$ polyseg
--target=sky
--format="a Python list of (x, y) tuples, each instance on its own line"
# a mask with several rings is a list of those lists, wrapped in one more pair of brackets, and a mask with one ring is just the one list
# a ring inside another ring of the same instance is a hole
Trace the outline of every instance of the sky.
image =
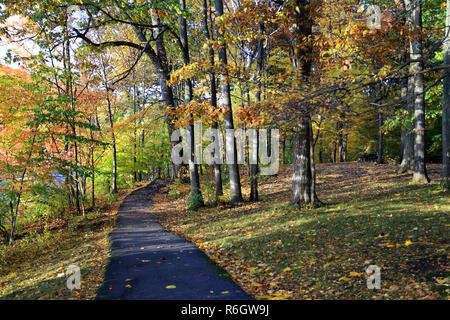
[[(31, 41), (23, 41), (20, 43), (12, 43), (3, 37), (0, 37), (0, 64), (6, 65), (12, 68), (18, 69), (20, 68), (20, 64), (16, 62), (11, 64), (6, 62), (5, 59), (9, 50), (15, 51), (16, 52), (20, 52), (21, 55), (24, 56), (31, 53), (36, 53), (37, 49), (36, 45)], [(12, 28), (19, 25), (23, 24), (24, 20), (22, 17), (16, 15), (11, 17), (7, 19), (6, 24), (7, 26)]]

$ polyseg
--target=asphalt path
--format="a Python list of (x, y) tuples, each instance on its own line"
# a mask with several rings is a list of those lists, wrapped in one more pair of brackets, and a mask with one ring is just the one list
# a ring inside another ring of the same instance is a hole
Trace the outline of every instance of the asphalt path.
[(109, 235), (112, 247), (111, 255), (106, 270), (104, 282), (97, 292), (97, 300), (243, 300), (252, 299), (239, 286), (232, 281), (229, 275), (206, 256), (202, 251), (186, 240), (165, 230), (151, 214), (151, 197), (163, 187), (165, 182), (155, 182), (133, 192), (124, 200), (119, 209), (115, 228)]

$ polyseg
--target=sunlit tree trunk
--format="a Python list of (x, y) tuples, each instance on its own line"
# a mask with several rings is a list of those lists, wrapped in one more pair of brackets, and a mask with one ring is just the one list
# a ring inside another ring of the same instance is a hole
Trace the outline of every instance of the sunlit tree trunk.
[[(194, 154), (195, 150), (195, 142), (194, 123), (193, 116), (189, 114), (189, 124), (187, 129), (187, 133), (189, 136), (188, 142), (190, 151), (189, 160), (190, 184), (191, 184), (191, 196), (193, 200), (199, 197), (201, 198), (200, 185), (198, 166), (195, 162), (195, 158)], [(183, 60), (185, 65), (190, 65), (190, 60), (189, 47), (187, 29), (187, 23), (185, 18), (180, 14), (180, 26), (181, 40), (183, 47)], [(192, 101), (193, 95), (192, 81), (189, 78), (184, 81), (185, 90), (184, 103), (187, 105)], [(180, 4), (182, 11), (186, 10), (186, 0), (180, 0)], [(201, 203), (204, 201), (200, 201)]]
[[(224, 130), (234, 130), (233, 117), (230, 87), (228, 76), (226, 69), (227, 63), (227, 58), (226, 45), (222, 42), (218, 48), (218, 52), (221, 70), (220, 78), (221, 88), (221, 94), (222, 108), (225, 108), (224, 121)], [(238, 203), (243, 201), (241, 189), (239, 167), (237, 163), (237, 151), (234, 136), (227, 139), (226, 143), (234, 149), (233, 155), (234, 155), (233, 159), (229, 159), (231, 163), (228, 164), (230, 180), (231, 198), (231, 203)], [(223, 0), (215, 0), (216, 16), (219, 17), (223, 15)], [(218, 39), (223, 39), (223, 38), (218, 27), (217, 34)]]
[(411, 33), (410, 48), (410, 58), (412, 61), (412, 68), (414, 80), (414, 91), (415, 95), (414, 108), (415, 135), (414, 146), (414, 159), (413, 182), (424, 183), (430, 182), (426, 172), (425, 159), (425, 108), (423, 64), (422, 45), (422, 0), (405, 0), (406, 8), (408, 15), (408, 22)]
[[(262, 38), (265, 31), (265, 27), (263, 21), (258, 24), (258, 28), (259, 38), (257, 44), (257, 91), (255, 95), (255, 100), (256, 104), (261, 103), (261, 96), (262, 86), (261, 77), (263, 76), (264, 62), (264, 43)], [(259, 201), (258, 188), (258, 172), (259, 170), (258, 163), (250, 165), (250, 171), (251, 175), (250, 178), (251, 188), (250, 197), (250, 201)], [(256, 146), (256, 154), (259, 155), (259, 138), (257, 133), (256, 137), (257, 141)], [(258, 161), (258, 155), (257, 158)]]
[[(211, 104), (214, 108), (218, 107), (217, 101), (217, 97), (216, 76), (213, 70), (215, 63), (215, 58), (214, 49), (210, 43), (208, 47), (209, 51), (210, 67), (209, 75), (210, 79), (211, 95)], [(214, 177), (215, 181), (216, 197), (223, 195), (223, 191), (222, 174), (221, 164), (214, 163)], [(208, 24), (208, 0), (203, 0), (203, 24), (206, 40), (207, 41), (212, 40), (212, 36), (209, 29)], [(217, 122), (215, 122), (211, 128), (215, 129), (219, 128)]]
[(292, 190), (291, 200), (293, 204), (297, 205), (310, 204), (314, 199), (311, 197), (312, 187), (311, 156), (310, 155), (311, 150), (310, 141), (311, 143), (310, 134), (310, 117), (305, 115), (302, 118), (297, 125), (297, 128), (293, 138), (293, 162), (292, 167), (293, 167)]
[[(313, 143), (311, 117), (307, 106), (303, 106), (301, 110), (302, 114), (301, 118), (297, 125), (293, 138), (293, 172), (291, 202), (295, 205), (300, 206), (304, 204), (314, 204), (317, 199), (315, 192), (315, 178)], [(296, 47), (296, 56), (294, 60), (294, 66), (297, 73), (301, 67), (301, 75), (302, 81), (307, 81), (310, 76), (312, 68), (312, 51), (310, 45), (305, 49), (299, 46), (298, 40), (312, 35), (312, 21), (310, 17), (310, 3), (306, 0), (296, 0), (294, 7), (294, 17), (296, 21), (296, 41), (294, 42)]]

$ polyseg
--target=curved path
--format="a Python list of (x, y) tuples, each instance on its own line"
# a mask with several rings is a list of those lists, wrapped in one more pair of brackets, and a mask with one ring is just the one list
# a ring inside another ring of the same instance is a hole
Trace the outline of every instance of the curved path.
[(227, 273), (221, 269), (202, 252), (191, 243), (180, 237), (166, 231), (150, 213), (151, 197), (165, 184), (157, 181), (133, 192), (124, 200), (119, 209), (115, 230), (110, 235), (112, 250), (110, 259), (107, 267), (103, 284), (98, 291), (96, 299), (107, 300), (218, 300), (233, 300), (252, 299), (243, 290), (232, 281)]

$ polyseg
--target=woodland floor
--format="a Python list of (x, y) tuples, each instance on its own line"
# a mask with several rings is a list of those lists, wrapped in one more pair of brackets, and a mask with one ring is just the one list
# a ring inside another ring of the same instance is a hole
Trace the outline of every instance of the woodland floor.
[[(229, 272), (233, 279), (249, 294), (258, 299), (448, 299), (450, 282), (448, 261), (450, 198), (439, 187), (440, 165), (428, 165), (428, 172), (433, 182), (425, 186), (410, 184), (411, 176), (407, 174), (398, 175), (396, 165), (376, 165), (371, 163), (318, 164), (318, 196), (325, 203), (318, 208), (296, 208), (289, 205), (290, 187), (290, 166), (284, 166), (278, 176), (261, 178), (259, 189), (261, 201), (256, 203), (245, 203), (236, 207), (229, 205), (226, 197), (219, 199), (219, 207), (210, 206), (192, 212), (186, 209), (190, 186), (178, 183), (168, 187), (154, 199), (155, 206), (152, 210), (166, 229), (191, 240), (213, 260)], [(381, 270), (381, 290), (367, 290), (365, 270), (370, 265), (378, 265)], [(205, 181), (212, 181), (208, 173), (202, 176), (204, 194), (208, 204), (213, 202), (214, 189)], [(244, 194), (248, 197), (248, 181), (243, 177)]]

